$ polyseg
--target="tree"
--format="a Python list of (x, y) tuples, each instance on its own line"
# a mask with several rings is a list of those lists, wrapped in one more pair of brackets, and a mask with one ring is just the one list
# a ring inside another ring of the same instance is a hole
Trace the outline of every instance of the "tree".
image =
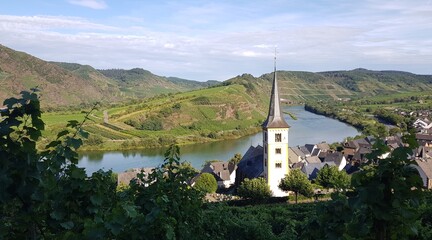
[(349, 187), (350, 183), (350, 178), (346, 172), (344, 171), (339, 171), (337, 166), (330, 166), (326, 165), (318, 172), (317, 177), (315, 180), (318, 184), (325, 188), (335, 188), (336, 190), (341, 189), (345, 189)]
[(300, 194), (307, 197), (311, 197), (313, 194), (313, 188), (311, 183), (308, 179), (306, 175), (299, 169), (294, 169), (290, 171), (290, 173), (284, 177), (279, 185), (279, 188), (284, 191), (293, 191), (295, 194), (295, 201), (297, 205), (298, 199), (298, 194)]
[(195, 183), (194, 188), (195, 188), (205, 193), (212, 193), (216, 192), (218, 186), (215, 178), (212, 174), (208, 173), (204, 173), (200, 174)]
[(188, 185), (188, 181), (194, 176), (194, 172), (187, 168), (181, 167), (179, 152), (179, 147), (175, 145), (171, 145), (165, 154), (165, 158), (164, 162), (160, 167), (155, 169), (148, 175), (141, 173), (135, 181), (131, 182), (130, 189), (130, 193), (134, 198), (135, 205), (139, 207), (138, 211), (146, 218), (142, 220), (147, 224), (141, 224), (138, 220), (136, 227), (140, 229), (141, 238), (143, 236), (149, 239), (183, 239), (192, 238), (200, 233), (200, 226), (199, 222), (202, 217), (202, 203), (203, 196), (202, 192)]
[[(412, 150), (408, 147), (399, 147), (393, 151), (389, 158), (383, 159), (379, 159), (375, 158), (362, 168), (364, 169), (352, 177), (352, 186), (354, 191), (348, 194), (349, 201), (349, 207), (356, 213), (354, 216), (357, 220), (351, 222), (348, 227), (353, 229), (358, 228), (362, 225), (365, 231), (358, 233), (359, 237), (369, 236), (374, 235), (376, 239), (406, 238), (417, 234), (415, 228), (412, 224), (419, 216), (419, 212), (418, 208), (422, 198), (422, 181), (418, 172), (413, 166), (416, 165), (415, 161), (407, 159), (412, 154)], [(384, 152), (378, 150), (371, 153), (371, 156), (378, 156)]]
[(232, 157), (229, 161), (229, 163), (232, 163), (236, 165), (239, 163), (242, 158), (242, 155), (240, 153), (236, 153), (233, 158)]
[(268, 198), (272, 196), (272, 193), (269, 186), (264, 178), (257, 178), (251, 179), (245, 178), (238, 188), (237, 192), (240, 197), (253, 199), (258, 200), (262, 200)]
[(407, 158), (413, 154), (411, 149), (417, 146), (414, 135), (404, 135), (404, 142), (410, 147), (401, 147), (394, 150), (387, 159), (379, 159), (387, 150), (382, 140), (377, 140), (372, 153), (366, 157), (371, 160), (362, 166), (360, 171), (352, 175), (351, 189), (343, 193), (332, 193), (332, 201), (317, 209), (318, 215), (316, 219), (312, 219), (310, 223), (316, 231), (312, 236), (301, 236), (311, 239), (324, 237), (330, 239), (418, 239), (418, 229), (420, 224), (416, 224), (422, 215), (420, 206), (424, 199), (424, 192), (422, 188), (422, 181), (417, 170), (413, 166), (417, 163)]

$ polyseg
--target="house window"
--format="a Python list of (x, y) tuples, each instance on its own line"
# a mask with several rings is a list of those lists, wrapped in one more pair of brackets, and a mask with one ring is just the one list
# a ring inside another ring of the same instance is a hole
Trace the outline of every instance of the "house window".
[(278, 168), (282, 168), (282, 163), (280, 162), (276, 163), (275, 162), (275, 167)]
[(275, 142), (281, 142), (282, 140), (282, 138), (281, 133), (276, 133), (275, 136)]
[(275, 151), (276, 154), (281, 154), (281, 148), (276, 148)]

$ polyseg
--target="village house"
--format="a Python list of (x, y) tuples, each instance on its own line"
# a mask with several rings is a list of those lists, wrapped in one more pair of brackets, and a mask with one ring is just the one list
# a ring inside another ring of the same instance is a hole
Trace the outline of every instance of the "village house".
[(372, 152), (372, 146), (375, 140), (371, 137), (364, 137), (366, 138), (362, 138), (349, 141), (345, 141), (342, 145), (343, 145), (343, 150), (342, 152), (348, 162), (353, 163), (351, 164), (361, 163), (365, 161), (365, 155), (371, 152)]
[(212, 174), (215, 178), (217, 182), (219, 188), (228, 188), (232, 186), (235, 182), (236, 176), (236, 171), (237, 167), (234, 163), (218, 161), (219, 162), (208, 162), (203, 168), (201, 172), (202, 173), (208, 173)]
[(420, 146), (428, 146), (426, 147), (432, 146), (432, 134), (417, 133), (415, 136), (417, 141)]
[(418, 132), (421, 132), (422, 130), (429, 129), (432, 127), (432, 123), (429, 119), (425, 118), (421, 119), (422, 118), (419, 118), (413, 123), (413, 127), (417, 129)]
[(423, 182), (423, 186), (427, 188), (428, 189), (432, 189), (432, 159), (430, 158), (426, 158), (428, 159), (417, 159), (415, 160), (418, 165), (414, 165), (414, 166), (418, 171)]
[(294, 165), (295, 164), (304, 161), (306, 157), (304, 153), (297, 147), (289, 147), (288, 152), (289, 163), (292, 168)]
[(339, 171), (342, 171), (345, 167), (347, 163), (345, 156), (340, 152), (338, 152), (328, 153), (324, 160), (324, 163), (332, 163), (336, 166), (337, 166)]
[(136, 179), (138, 174), (142, 172), (144, 173), (144, 179), (147, 179), (147, 176), (152, 172), (154, 168), (133, 168), (124, 172), (118, 173), (117, 179), (118, 185), (122, 185), (126, 186), (130, 184), (131, 180)]
[(309, 180), (314, 180), (317, 176), (318, 172), (325, 166), (334, 166), (336, 165), (332, 162), (327, 162), (329, 163), (323, 162), (318, 162), (320, 163), (304, 164), (301, 170), (307, 176)]

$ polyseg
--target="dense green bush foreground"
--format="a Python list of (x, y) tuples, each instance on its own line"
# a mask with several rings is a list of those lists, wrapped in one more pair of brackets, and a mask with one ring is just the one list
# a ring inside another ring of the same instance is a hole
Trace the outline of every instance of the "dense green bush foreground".
[(111, 172), (98, 171), (90, 176), (86, 175), (85, 170), (76, 166), (77, 158), (76, 150), (82, 143), (81, 137), (87, 137), (87, 133), (81, 130), (82, 123), (68, 122), (69, 129), (59, 133), (56, 140), (48, 144), (43, 152), (36, 151), (36, 142), (40, 137), (45, 124), (41, 120), (38, 97), (35, 93), (22, 92), (22, 99), (11, 98), (5, 101), (7, 109), (1, 111), (0, 126), (0, 239), (397, 239), (431, 239), (432, 198), (424, 198), (425, 193), (421, 188), (421, 180), (406, 158), (409, 148), (400, 148), (388, 159), (365, 166), (361, 172), (353, 176), (351, 185), (348, 189), (334, 194), (331, 201), (307, 204), (291, 205), (285, 203), (237, 207), (214, 203), (203, 203), (203, 193), (187, 184), (194, 172), (180, 162), (178, 147), (173, 146), (167, 151), (164, 163), (149, 175), (139, 174), (138, 179), (125, 188), (118, 190), (116, 180)]

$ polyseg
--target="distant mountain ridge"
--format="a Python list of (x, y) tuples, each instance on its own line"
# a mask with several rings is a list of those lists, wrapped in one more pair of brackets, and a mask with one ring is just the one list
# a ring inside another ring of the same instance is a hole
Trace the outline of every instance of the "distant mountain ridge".
[(156, 75), (147, 70), (140, 68), (134, 68), (129, 70), (119, 69), (115, 69), (97, 70), (106, 77), (115, 80), (123, 92), (128, 93), (134, 97), (141, 97), (150, 96), (162, 93), (166, 93), (192, 90), (209, 87), (221, 82), (213, 81), (202, 82), (172, 77), (165, 77)]
[[(418, 91), (432, 91), (432, 75), (419, 75), (407, 72), (397, 71), (375, 71), (360, 68), (346, 71), (334, 71), (311, 73), (313, 72), (295, 71), (278, 71), (277, 74), (281, 98), (289, 100), (302, 102), (310, 100), (334, 99), (349, 98), (360, 96), (371, 96), (381, 94), (388, 94), (401, 92)], [(224, 84), (241, 84), (251, 90), (265, 86), (268, 92), (273, 77), (273, 73), (268, 73), (257, 77), (247, 74), (240, 75), (234, 78), (227, 80)]]
[[(25, 53), (16, 51), (0, 45), (0, 104), (6, 98), (18, 95), (20, 91), (29, 89), (37, 86), (41, 91), (42, 106), (55, 108), (90, 104), (96, 101), (115, 103), (163, 94), (187, 91), (214, 86), (220, 84), (228, 85), (233, 84), (239, 84), (244, 85), (251, 97), (263, 96), (269, 93), (273, 76), (273, 72), (256, 77), (249, 74), (239, 75), (224, 82), (212, 81), (202, 82), (172, 77), (165, 77), (156, 75), (147, 70), (135, 68), (129, 70), (113, 69), (97, 70), (90, 66), (75, 63), (47, 62)], [(311, 72), (301, 71), (278, 71), (278, 76), (281, 98), (301, 102), (311, 100), (353, 98), (352, 97), (411, 91), (432, 91), (432, 75), (421, 75), (399, 71), (375, 71), (359, 68), (354, 70), (342, 71)]]
[[(183, 79), (176, 81), (172, 78), (161, 77), (153, 74), (146, 70), (137, 68), (130, 70), (97, 70), (88, 65), (83, 65), (75, 63), (53, 62), (48, 62), (35, 57), (23, 52), (15, 51), (0, 44), (0, 106), (5, 98), (19, 95), (21, 91), (37, 87), (41, 90), (41, 103), (44, 108), (48, 107), (52, 108), (76, 106), (92, 104), (97, 101), (111, 103), (123, 102), (128, 100), (153, 96), (163, 93), (171, 93), (191, 90), (208, 87), (220, 83), (215, 81), (201, 82)], [(115, 77), (119, 72), (124, 76), (124, 80)], [(113, 75), (110, 79), (110, 74)]]

